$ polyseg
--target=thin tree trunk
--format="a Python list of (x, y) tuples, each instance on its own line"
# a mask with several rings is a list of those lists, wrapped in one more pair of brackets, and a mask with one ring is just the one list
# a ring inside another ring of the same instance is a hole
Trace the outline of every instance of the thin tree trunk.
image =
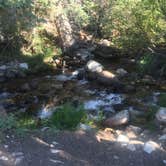
[(61, 11), (56, 15), (56, 19), (55, 21), (57, 30), (59, 34), (61, 41), (61, 47), (64, 54), (68, 54), (72, 48), (73, 49), (75, 47), (75, 43), (76, 43), (75, 39), (73, 35), (73, 32), (72, 27), (68, 18), (65, 12), (64, 11), (65, 8), (64, 3), (63, 5), (61, 1), (57, 6), (59, 11)]

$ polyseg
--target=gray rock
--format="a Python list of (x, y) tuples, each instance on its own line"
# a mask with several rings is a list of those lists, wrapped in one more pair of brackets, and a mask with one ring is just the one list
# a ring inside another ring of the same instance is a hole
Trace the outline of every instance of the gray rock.
[(1, 67), (0, 65), (0, 70), (6, 70), (7, 68), (7, 66), (6, 65), (2, 65)]
[(19, 69), (20, 68), (24, 70), (28, 70), (29, 68), (27, 63), (20, 63), (19, 65)]
[(0, 99), (6, 99), (12, 97), (12, 94), (7, 92), (2, 92), (4, 93), (0, 93)]
[(57, 81), (62, 81), (63, 82), (71, 80), (72, 78), (73, 77), (69, 76), (61, 74), (62, 75), (57, 75), (56, 78)]
[(128, 150), (132, 151), (136, 151), (136, 148), (134, 144), (128, 144), (127, 147)]
[(91, 60), (87, 62), (89, 63), (86, 64), (86, 70), (89, 72), (94, 72), (99, 73), (103, 71), (103, 66), (99, 63), (97, 61)]
[(6, 77), (9, 78), (15, 78), (17, 73), (16, 72), (15, 70), (8, 70), (6, 73)]
[(166, 124), (166, 107), (161, 107), (156, 114), (156, 118), (159, 123), (163, 123)]
[(160, 141), (166, 141), (166, 134), (165, 134), (161, 136), (159, 138)]
[(132, 132), (137, 135), (141, 134), (142, 130), (141, 128), (136, 126), (130, 125), (126, 128), (127, 133), (128, 132)]
[(118, 126), (123, 125), (128, 123), (130, 119), (129, 112), (128, 110), (124, 110), (118, 113), (112, 117), (109, 118), (104, 121), (104, 125), (111, 127), (114, 126)]
[(120, 68), (116, 70), (116, 74), (117, 73), (119, 77), (123, 77), (127, 75), (129, 73), (127, 71), (122, 68)]
[(80, 49), (76, 52), (76, 56), (79, 57), (80, 57), (81, 60), (86, 61), (87, 61), (93, 58), (94, 56), (89, 50), (85, 49)]
[(143, 149), (146, 153), (150, 154), (158, 148), (159, 148), (159, 146), (156, 142), (150, 141), (149, 141), (145, 143)]

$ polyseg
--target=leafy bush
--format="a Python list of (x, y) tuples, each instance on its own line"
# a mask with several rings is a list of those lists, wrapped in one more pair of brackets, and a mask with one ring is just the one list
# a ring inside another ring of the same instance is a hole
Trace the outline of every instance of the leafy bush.
[(0, 131), (2, 132), (6, 132), (6, 131), (14, 129), (16, 127), (17, 123), (15, 116), (13, 114), (9, 114), (11, 115), (1, 117), (0, 120)]
[(158, 104), (158, 105), (162, 107), (166, 107), (166, 93), (163, 93), (159, 95)]
[(70, 104), (68, 103), (66, 104), (65, 104), (58, 110), (54, 113), (50, 120), (50, 123), (55, 126), (59, 129), (75, 129), (79, 123), (83, 121), (85, 119), (86, 115), (82, 107), (78, 107), (76, 108)]
[(150, 53), (147, 53), (143, 55), (140, 60), (138, 65), (139, 67), (139, 71), (143, 73), (144, 74), (148, 74), (158, 77), (160, 76), (165, 77), (166, 75), (165, 76), (166, 70), (166, 58), (162, 56)]

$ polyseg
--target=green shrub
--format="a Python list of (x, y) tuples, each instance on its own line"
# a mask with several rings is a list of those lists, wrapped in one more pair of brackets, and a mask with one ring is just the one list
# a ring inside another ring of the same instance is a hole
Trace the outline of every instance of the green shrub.
[(84, 120), (86, 115), (83, 108), (81, 107), (79, 107), (75, 108), (75, 107), (68, 103), (66, 104), (65, 104), (58, 110), (53, 114), (50, 120), (50, 123), (54, 126), (55, 126), (59, 129), (75, 129), (79, 123), (83, 121)]
[(16, 118), (13, 114), (9, 114), (9, 115), (1, 117), (0, 118), (0, 130), (1, 132), (5, 132), (9, 130), (15, 129), (17, 124), (17, 122)]
[(166, 74), (166, 58), (162, 56), (155, 54), (149, 53), (147, 53), (143, 55), (140, 60), (138, 64), (138, 68), (140, 72), (144, 74), (148, 74), (158, 77), (160, 76), (164, 77), (166, 76), (165, 72)]
[(159, 95), (158, 101), (158, 105), (162, 107), (166, 107), (166, 93), (163, 93)]

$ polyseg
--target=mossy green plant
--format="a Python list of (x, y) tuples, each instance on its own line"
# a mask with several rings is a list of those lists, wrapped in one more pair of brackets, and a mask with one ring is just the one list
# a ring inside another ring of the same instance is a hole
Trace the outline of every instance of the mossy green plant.
[(49, 121), (52, 126), (56, 126), (58, 129), (63, 130), (63, 129), (72, 130), (76, 128), (79, 123), (84, 121), (86, 118), (86, 114), (82, 106), (76, 107), (75, 107), (71, 104), (69, 103), (64, 104), (61, 108), (60, 108), (56, 111), (54, 113), (50, 119)]
[(166, 93), (163, 93), (159, 95), (158, 101), (158, 105), (162, 107), (166, 107)]

